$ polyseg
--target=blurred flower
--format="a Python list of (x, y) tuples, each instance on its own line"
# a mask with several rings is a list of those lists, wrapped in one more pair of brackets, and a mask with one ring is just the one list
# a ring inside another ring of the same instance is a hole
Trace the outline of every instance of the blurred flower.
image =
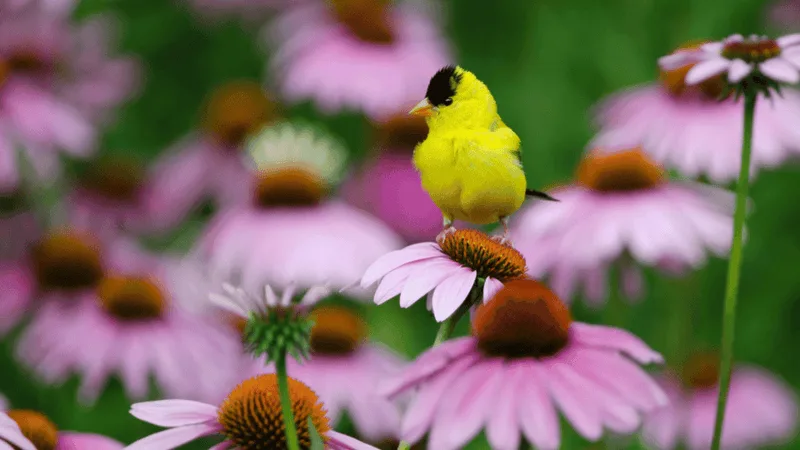
[(213, 278), (239, 285), (247, 292), (255, 292), (266, 283), (280, 289), (292, 284), (304, 289), (321, 283), (337, 289), (350, 285), (362, 275), (367, 266), (380, 256), (400, 246), (400, 239), (383, 223), (356, 208), (334, 200), (324, 201), (325, 195), (340, 178), (345, 159), (345, 151), (334, 141), (313, 127), (286, 123), (267, 128), (250, 142), (249, 148), (257, 167), (252, 186), (253, 200), (250, 204), (233, 207), (214, 218), (198, 247), (198, 254), (208, 262)]
[(4, 412), (0, 411), (0, 448), (5, 444), (13, 446), (8, 448), (23, 450), (73, 450), (80, 449), (105, 450), (121, 450), (124, 446), (120, 443), (107, 437), (95, 434), (66, 432), (59, 431), (49, 418), (39, 412), (30, 410), (12, 410)]
[(30, 205), (31, 200), (28, 194), (21, 188), (10, 192), (0, 192), (0, 235), (8, 237), (13, 235), (13, 239), (8, 238), (0, 239), (0, 262), (15, 261), (24, 256), (32, 243), (41, 237), (42, 230)]
[(38, 175), (48, 180), (58, 173), (58, 151), (62, 150), (71, 156), (84, 157), (94, 151), (97, 128), (109, 115), (110, 110), (131, 95), (137, 75), (136, 65), (132, 59), (109, 58), (107, 22), (103, 19), (92, 19), (73, 29), (66, 15), (53, 14), (45, 8), (46, 2), (30, 2), (24, 7), (5, 11), (0, 20), (0, 119), (0, 190), (15, 189), (19, 182), (19, 173), (16, 150), (21, 147)]
[[(254, 446), (258, 448), (286, 448), (286, 439), (279, 398), (277, 378), (275, 374), (263, 374), (247, 380), (238, 385), (219, 406), (184, 400), (164, 400), (134, 404), (130, 413), (141, 420), (169, 429), (144, 438), (128, 446), (128, 450), (172, 449), (204, 436), (221, 435), (226, 439), (215, 448), (245, 447)], [(309, 419), (325, 443), (325, 448), (332, 450), (376, 450), (375, 448), (333, 430), (323, 405), (313, 391), (302, 382), (289, 378), (288, 385), (301, 449), (311, 448), (311, 435), (308, 424)]]
[[(796, 429), (798, 408), (796, 397), (791, 388), (763, 369), (750, 366), (737, 366), (733, 371), (722, 437), (722, 449), (750, 449), (768, 445), (779, 445), (787, 443), (794, 435)], [(643, 429), (643, 439), (651, 448), (671, 450), (684, 443), (691, 450), (708, 449), (711, 444), (716, 413), (718, 392), (718, 358), (703, 354), (692, 357), (684, 370), (682, 380), (674, 373), (665, 373), (659, 381), (670, 398), (670, 405), (653, 412), (645, 421)]]
[(384, 388), (386, 394), (391, 396), (416, 388), (420, 388), (404, 416), (400, 438), (414, 444), (430, 430), (429, 448), (448, 450), (461, 448), (486, 427), (486, 435), (493, 448), (501, 450), (519, 449), (521, 434), (538, 449), (555, 449), (560, 448), (559, 409), (580, 435), (591, 441), (600, 440), (604, 427), (616, 433), (630, 434), (640, 426), (641, 414), (666, 403), (666, 395), (638, 365), (662, 361), (661, 357), (636, 337), (621, 329), (574, 322), (564, 304), (545, 285), (533, 280), (516, 280), (508, 283), (487, 303), (479, 306), (473, 320), (473, 336), (449, 340), (423, 354), (400, 375), (388, 381)]
[(329, 2), (304, 2), (281, 13), (268, 29), (269, 39), (277, 48), (271, 63), (278, 76), (281, 92), (291, 103), (314, 99), (319, 108), (329, 114), (345, 109), (363, 111), (373, 119), (385, 118), (401, 109), (413, 106), (425, 90), (431, 74), (451, 61), (449, 48), (432, 20), (408, 2), (392, 3), (379, 0), (336, 0)]
[[(696, 84), (688, 84), (686, 77), (697, 65), (687, 57), (691, 51), (707, 44), (701, 43), (684, 45), (672, 54), (687, 64), (680, 67), (661, 67), (661, 84), (639, 87), (612, 96), (602, 102), (596, 111), (595, 118), (601, 128), (600, 132), (590, 144), (590, 148), (602, 148), (606, 151), (620, 151), (641, 145), (646, 152), (657, 161), (690, 177), (706, 175), (715, 182), (722, 183), (735, 179), (739, 173), (743, 131), (742, 102), (726, 95), (726, 80), (719, 71), (713, 76), (698, 77)], [(754, 126), (751, 177), (762, 167), (774, 167), (782, 163), (787, 157), (800, 151), (800, 133), (795, 125), (800, 119), (800, 94), (792, 89), (782, 89), (782, 97), (771, 96), (771, 101), (757, 102)], [(772, 62), (773, 66), (783, 67), (783, 62)], [(723, 67), (723, 62), (719, 62), (710, 68)], [(739, 76), (741, 69), (735, 69), (735, 75)], [(736, 68), (743, 68), (742, 63), (736, 63)], [(710, 48), (720, 47), (718, 43)]]
[(269, 14), (278, 8), (285, 7), (290, 4), (296, 3), (305, 0), (187, 0), (191, 7), (200, 13), (203, 18), (218, 19), (231, 15), (246, 21), (251, 21), (262, 23), (267, 18)]
[(514, 217), (511, 229), (515, 244), (528, 261), (530, 275), (537, 277), (549, 274), (553, 288), (565, 299), (571, 298), (578, 284), (583, 283), (587, 300), (596, 304), (604, 301), (607, 295), (606, 277), (610, 265), (620, 269), (622, 293), (631, 300), (641, 295), (643, 281), (636, 263), (653, 266), (672, 272), (704, 265), (707, 250), (721, 257), (728, 253), (732, 236), (733, 194), (721, 189), (697, 183), (670, 181), (659, 166), (650, 161), (641, 150), (635, 149), (613, 154), (605, 154), (595, 151), (585, 156), (577, 171), (575, 184), (552, 191), (559, 203), (538, 202), (524, 208)]
[(396, 373), (403, 367), (403, 361), (390, 350), (378, 345), (365, 343), (368, 330), (366, 324), (353, 310), (339, 306), (323, 306), (315, 309), (311, 317), (314, 322), (310, 337), (311, 358), (301, 363), (289, 361), (288, 372), (293, 377), (305, 383), (315, 391), (325, 405), (332, 423), (336, 423), (346, 410), (359, 436), (374, 442), (381, 439), (398, 437), (400, 417), (397, 405), (376, 392), (378, 381)]
[(4, 335), (15, 326), (29, 309), (33, 300), (35, 285), (35, 281), (28, 270), (24, 266), (8, 263), (2, 263), (0, 266), (0, 286), (2, 286), (2, 293), (0, 293), (0, 337)]
[(436, 320), (440, 322), (451, 316), (466, 301), (476, 302), (481, 299), (468, 299), (477, 281), (483, 281), (482, 300), (487, 301), (506, 282), (523, 277), (526, 271), (526, 259), (514, 248), (500, 243), (478, 230), (460, 229), (448, 235), (441, 245), (434, 242), (418, 243), (384, 255), (373, 263), (365, 272), (361, 281), (361, 287), (366, 288), (381, 280), (374, 296), (375, 303), (381, 304), (399, 295), (400, 306), (406, 309), (428, 293), (430, 306)]
[(148, 177), (143, 195), (144, 206), (151, 226), (155, 231), (163, 231), (175, 226), (203, 201), (211, 197), (218, 205), (227, 206), (244, 202), (249, 198), (248, 183), (249, 174), (244, 165), (244, 144), (249, 135), (277, 118), (277, 108), (258, 83), (246, 81), (236, 81), (223, 85), (213, 92), (206, 103), (202, 130), (191, 134), (165, 153), (163, 157), (156, 163)]
[(775, 2), (768, 8), (768, 18), (772, 25), (789, 32), (795, 32), (800, 31), (800, 1), (796, 0), (782, 0)]
[(442, 214), (422, 187), (419, 175), (412, 163), (412, 156), (415, 146), (427, 136), (427, 126), (422, 119), (406, 115), (402, 115), (378, 124), (377, 128), (378, 134), (375, 145), (376, 155), (365, 163), (343, 188), (345, 198), (351, 203), (373, 214), (384, 221), (410, 243), (433, 239), (442, 229)]
[[(219, 386), (231, 381), (240, 353), (240, 347), (235, 334), (222, 324), (187, 313), (181, 306), (182, 299), (174, 297), (170, 280), (166, 278), (162, 260), (139, 249), (123, 240), (107, 247), (103, 255), (106, 270), (98, 273), (72, 271), (55, 277), (53, 272), (45, 271), (44, 281), (71, 281), (73, 287), (77, 289), (77, 281), (87, 281), (90, 274), (96, 287), (77, 290), (68, 295), (54, 292), (37, 300), (40, 304), (31, 322), (21, 337), (17, 349), (17, 357), (49, 383), (63, 382), (73, 371), (81, 375), (79, 398), (85, 402), (93, 402), (101, 392), (108, 378), (117, 372), (130, 398), (142, 398), (148, 395), (151, 374), (164, 393), (192, 398), (217, 400), (222, 394)], [(57, 261), (61, 264), (67, 262), (65, 258)], [(50, 270), (58, 266), (51, 263)]]

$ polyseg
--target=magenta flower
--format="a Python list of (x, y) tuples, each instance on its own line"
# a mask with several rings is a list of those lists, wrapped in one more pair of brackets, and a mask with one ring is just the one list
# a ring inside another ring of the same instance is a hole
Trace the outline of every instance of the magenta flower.
[(58, 152), (62, 151), (73, 157), (85, 157), (94, 151), (97, 128), (116, 106), (132, 94), (137, 77), (136, 64), (131, 59), (111, 59), (108, 55), (108, 26), (101, 20), (90, 20), (73, 30), (66, 15), (49, 13), (42, 2), (29, 2), (26, 6), (5, 11), (0, 21), (0, 121), (0, 190), (13, 190), (20, 183), (16, 149), (22, 148), (39, 176), (51, 180), (58, 172)]
[(44, 415), (38, 412), (30, 410), (12, 410), (4, 412), (0, 410), (0, 447), (24, 450), (40, 450), (44, 449), (61, 450), (90, 449), (95, 450), (121, 450), (124, 446), (120, 443), (107, 437), (95, 434), (68, 432), (59, 431), (53, 423)]
[(290, 103), (313, 99), (322, 111), (332, 113), (345, 109), (362, 111), (375, 120), (384, 118), (413, 106), (426, 87), (430, 75), (451, 60), (449, 48), (433, 22), (414, 5), (401, 3), (395, 5), (377, 0), (337, 0), (326, 4), (319, 2), (304, 2), (281, 13), (267, 30), (276, 50), (271, 62), (277, 74), (281, 93)]
[(613, 266), (620, 271), (622, 292), (631, 300), (641, 296), (642, 280), (637, 264), (657, 267), (670, 272), (699, 267), (704, 264), (709, 252), (721, 257), (726, 256), (730, 246), (732, 235), (733, 194), (721, 189), (697, 183), (668, 181), (660, 167), (652, 163), (639, 149), (607, 155), (596, 152), (587, 155), (579, 167), (575, 184), (554, 190), (560, 202), (556, 204), (535, 203), (521, 210), (512, 221), (511, 232), (516, 246), (526, 258), (531, 276), (538, 277), (548, 274), (554, 290), (566, 300), (572, 297), (578, 285), (583, 284), (587, 300), (596, 304), (603, 302), (607, 296), (607, 272)]
[(143, 197), (144, 208), (148, 216), (151, 228), (156, 231), (165, 231), (177, 225), (204, 200), (211, 198), (221, 207), (244, 203), (250, 198), (249, 182), (250, 176), (245, 166), (244, 144), (248, 136), (276, 118), (275, 106), (257, 82), (237, 81), (219, 87), (210, 97), (206, 105), (202, 130), (192, 133), (169, 149), (154, 166), (146, 182)]
[(399, 295), (400, 306), (406, 309), (428, 293), (428, 302), (436, 320), (441, 322), (451, 316), (467, 301), (476, 302), (481, 299), (468, 299), (477, 281), (482, 281), (482, 298), (485, 302), (507, 281), (523, 277), (527, 270), (525, 258), (515, 248), (499, 243), (478, 230), (460, 229), (445, 238), (441, 245), (434, 242), (418, 243), (384, 255), (373, 263), (365, 272), (360, 283), (364, 289), (380, 281), (374, 296), (375, 303), (382, 304)]
[[(750, 366), (734, 367), (722, 436), (722, 449), (750, 449), (770, 445), (782, 446), (794, 437), (797, 426), (798, 405), (796, 397), (791, 388), (763, 369)], [(676, 374), (668, 373), (661, 377), (660, 382), (670, 399), (670, 405), (652, 412), (645, 420), (642, 437), (649, 447), (664, 450), (672, 450), (682, 443), (690, 450), (708, 449), (711, 445), (718, 398), (717, 377), (717, 359), (710, 363), (690, 364), (682, 381)]]
[(639, 428), (643, 413), (665, 404), (666, 395), (638, 365), (662, 361), (661, 357), (636, 337), (621, 329), (573, 322), (567, 308), (546, 286), (531, 279), (510, 281), (488, 302), (478, 307), (473, 319), (473, 336), (450, 340), (425, 352), (403, 372), (386, 383), (383, 390), (390, 396), (419, 388), (406, 412), (401, 427), (401, 439), (414, 444), (429, 432), (428, 448), (451, 450), (462, 448), (484, 428), (492, 449), (513, 450), (519, 448), (522, 436), (538, 449), (556, 449), (560, 447), (559, 410), (580, 435), (591, 441), (600, 439), (605, 429), (621, 434), (630, 434)]
[(296, 284), (302, 288), (324, 284), (336, 289), (351, 285), (359, 279), (368, 265), (381, 255), (401, 246), (400, 239), (383, 223), (356, 208), (335, 200), (324, 200), (325, 195), (338, 180), (344, 165), (344, 149), (314, 128), (290, 124), (270, 127), (252, 141), (250, 147), (258, 170), (252, 187), (253, 199), (251, 203), (228, 209), (215, 218), (198, 247), (198, 255), (208, 261), (212, 279), (235, 282), (248, 292), (257, 292), (265, 283), (281, 289), (290, 284)]
[[(204, 436), (220, 435), (225, 439), (213, 449), (220, 450), (253, 445), (259, 448), (286, 448), (286, 440), (279, 397), (277, 378), (274, 374), (264, 374), (249, 379), (238, 385), (219, 406), (185, 400), (164, 400), (134, 404), (130, 413), (139, 419), (168, 429), (142, 439), (128, 446), (128, 450), (172, 449)], [(332, 429), (323, 404), (309, 387), (299, 381), (289, 378), (288, 383), (300, 448), (311, 448), (309, 419), (324, 442), (325, 448), (331, 450), (378, 450)]]
[[(596, 111), (595, 117), (601, 132), (590, 142), (590, 148), (602, 148), (608, 151), (618, 151), (640, 146), (657, 161), (690, 177), (706, 175), (714, 182), (725, 183), (737, 178), (740, 168), (743, 128), (743, 102), (730, 96), (720, 101), (725, 94), (727, 82), (740, 79), (754, 69), (766, 65), (767, 71), (775, 74), (778, 80), (793, 79), (798, 69), (790, 61), (796, 61), (800, 46), (780, 49), (797, 40), (794, 36), (773, 41), (734, 41), (723, 43), (689, 44), (662, 59), (661, 84), (638, 87), (612, 96), (602, 102)], [(770, 101), (757, 102), (755, 115), (751, 169), (751, 178), (761, 167), (775, 167), (800, 151), (800, 138), (794, 125), (800, 118), (800, 94), (789, 88), (782, 90), (782, 97), (772, 96)], [(720, 53), (726, 44), (741, 50), (753, 46), (765, 55), (770, 51), (780, 53), (780, 58), (766, 59), (760, 64), (724, 59)], [(731, 80), (725, 78), (726, 74), (733, 76)]]
[(379, 137), (374, 147), (379, 154), (367, 161), (348, 182), (343, 189), (347, 201), (375, 215), (390, 226), (407, 241), (412, 243), (434, 239), (442, 229), (441, 212), (422, 188), (419, 175), (412, 163), (412, 156), (415, 145), (423, 140), (427, 133), (427, 127), (423, 120), (406, 119), (405, 117), (388, 121), (379, 125)]
[[(187, 300), (174, 297), (162, 260), (144, 252), (126, 242), (116, 242), (104, 251), (102, 271), (89, 272), (74, 266), (73, 272), (59, 275), (74, 284), (81, 279), (86, 288), (75, 287), (72, 292), (51, 292), (38, 299), (41, 305), (21, 337), (17, 349), (17, 357), (48, 383), (64, 382), (73, 372), (81, 376), (79, 399), (89, 403), (96, 399), (111, 376), (119, 375), (129, 396), (142, 399), (148, 395), (151, 375), (165, 394), (201, 399), (219, 399), (224, 393), (219, 390), (236, 376), (231, 370), (240, 359), (240, 348), (237, 336), (223, 324), (187, 313), (181, 306)], [(57, 273), (48, 275), (55, 281), (60, 279)], [(53, 255), (47, 255), (50, 259), (57, 260)], [(50, 270), (57, 267), (53, 262)]]

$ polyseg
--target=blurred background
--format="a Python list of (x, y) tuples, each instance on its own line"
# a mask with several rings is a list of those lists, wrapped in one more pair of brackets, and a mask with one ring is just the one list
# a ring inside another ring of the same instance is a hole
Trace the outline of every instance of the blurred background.
[[(436, 22), (452, 51), (452, 61), (472, 71), (492, 89), (504, 121), (519, 134), (523, 143), (523, 161), (530, 187), (544, 189), (570, 181), (594, 129), (590, 123), (590, 109), (599, 99), (620, 89), (656, 79), (656, 60), (687, 40), (706, 38), (718, 39), (732, 33), (778, 34), (800, 26), (787, 12), (771, 14), (774, 4), (763, 0), (634, 0), (510, 1), (454, 0), (414, 5)], [(226, 1), (136, 0), (79, 0), (69, 20), (80, 22), (100, 14), (112, 17), (119, 37), (115, 53), (139, 59), (142, 77), (137, 92), (113, 111), (115, 117), (102, 127), (96, 154), (90, 158), (64, 158), (65, 181), (85, 170), (86, 162), (98, 156), (125, 155), (148, 165), (201, 124), (208, 95), (225, 82), (242, 79), (262, 82), (269, 92), (277, 92), (275, 72), (269, 68), (275, 49), (266, 44), (269, 23), (282, 7), (254, 0), (249, 7), (218, 6)], [(800, 341), (800, 237), (797, 226), (800, 220), (800, 168), (791, 162), (760, 173), (750, 192), (756, 208), (749, 218), (735, 347), (737, 360), (766, 367), (796, 388), (800, 388), (800, 364), (794, 353)], [(157, 429), (128, 415), (130, 402), (119, 381), (113, 379), (93, 407), (76, 403), (77, 376), (58, 387), (40, 382), (14, 358), (16, 341), (25, 326), (24, 321), (0, 341), (0, 391), (13, 407), (43, 410), (62, 429), (99, 433), (129, 443)], [(679, 332), (665, 322), (671, 308), (680, 299), (691, 298), (693, 347), (714, 350), (719, 344), (726, 261), (712, 258), (707, 266), (682, 278), (666, 278), (647, 271), (646, 298), (625, 310), (620, 322), (657, 350), (667, 353)], [(376, 139), (374, 122), (358, 110), (325, 111), (310, 101), (282, 102), (281, 115), (319, 125), (347, 147), (351, 175), (373, 156)], [(365, 305), (372, 339), (386, 344), (411, 359), (432, 344), (437, 327), (422, 302), (407, 310), (390, 301), (380, 307)], [(178, 253), (188, 251), (215, 212), (213, 204), (193, 209), (188, 218), (170, 232), (138, 238), (149, 249)], [(29, 202), (44, 210), (55, 208), (68, 182), (31, 188)], [(608, 319), (607, 311), (591, 309), (576, 301), (572, 310), (577, 320), (597, 323)], [(565, 426), (564, 448), (589, 448)], [(490, 448), (482, 436), (468, 448)], [(427, 76), (418, 85), (418, 99), (423, 98)], [(2, 16), (10, 12), (0, 8), (0, 28), (8, 23)], [(459, 325), (457, 334), (468, 333), (466, 320)], [(779, 448), (800, 448), (800, 439)], [(393, 79), (389, 75), (383, 82), (390, 86)]]

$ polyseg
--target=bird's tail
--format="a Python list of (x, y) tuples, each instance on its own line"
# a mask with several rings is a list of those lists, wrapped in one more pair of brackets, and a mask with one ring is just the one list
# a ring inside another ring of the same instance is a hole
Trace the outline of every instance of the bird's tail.
[(551, 201), (558, 201), (560, 200), (554, 198), (543, 192), (530, 189), (526, 189), (526, 196), (535, 197), (546, 200)]

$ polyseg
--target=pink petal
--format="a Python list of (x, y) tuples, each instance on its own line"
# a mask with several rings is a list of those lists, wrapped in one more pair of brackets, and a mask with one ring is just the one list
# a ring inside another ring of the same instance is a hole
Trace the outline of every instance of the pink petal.
[(211, 435), (219, 432), (220, 426), (216, 423), (204, 423), (169, 429), (153, 434), (137, 441), (129, 445), (125, 450), (142, 450), (165, 449), (172, 449), (192, 441), (198, 438)]
[(233, 446), (234, 445), (230, 442), (228, 441), (224, 441), (220, 443), (209, 448), (209, 450), (227, 450)]
[(130, 413), (135, 417), (146, 422), (163, 427), (176, 427), (197, 424), (212, 420), (216, 420), (217, 414), (217, 409), (215, 406), (199, 402), (187, 400), (159, 400), (157, 401), (145, 402), (133, 404)]
[(477, 276), (477, 272), (467, 268), (462, 268), (459, 273), (452, 275), (438, 286), (433, 292), (432, 307), (435, 319), (440, 323), (449, 317), (463, 304), (470, 292)]
[(782, 53), (781, 58), (787, 61), (792, 64), (797, 68), (800, 68), (800, 47), (796, 47), (787, 50)]
[(689, 70), (684, 81), (688, 85), (695, 85), (707, 80), (724, 72), (730, 67), (732, 61), (719, 57), (700, 62)]
[(443, 255), (437, 245), (433, 243), (426, 242), (409, 246), (403, 249), (391, 252), (381, 257), (371, 265), (369, 267), (362, 278), (361, 283), (361, 288), (367, 288), (392, 271), (408, 263), (431, 258), (440, 257)]
[(781, 38), (776, 39), (777, 44), (783, 49), (791, 46), (800, 44), (800, 33), (792, 34), (780, 37)]
[(405, 308), (410, 306), (445, 280), (454, 274), (460, 271), (462, 267), (458, 263), (446, 258), (440, 258), (422, 264), (411, 273), (400, 295), (400, 306)]
[(384, 276), (377, 288), (374, 297), (374, 302), (378, 305), (380, 305), (400, 294), (409, 276), (417, 267), (417, 263), (410, 263), (410, 264), (402, 266), (390, 272)]
[(793, 66), (790, 62), (782, 58), (772, 58), (758, 65), (761, 72), (774, 80), (791, 84), (797, 83), (800, 79), (800, 74), (798, 74), (798, 69)]
[(58, 436), (58, 441), (55, 450), (77, 450), (81, 449), (104, 450), (119, 450), (124, 448), (124, 444), (105, 436), (95, 434), (81, 433), (61, 432)]
[(658, 63), (661, 68), (665, 70), (674, 70), (687, 65), (695, 63), (700, 56), (700, 53), (696, 51), (678, 51), (678, 52), (659, 58)]
[(740, 59), (737, 59), (732, 62), (729, 70), (728, 77), (729, 82), (734, 83), (738, 83), (752, 72), (753, 66), (747, 63)]
[[(504, 370), (505, 381), (497, 393), (493, 410), (489, 416), (486, 431), (486, 436), (492, 447), (497, 450), (518, 450), (520, 443), (520, 426), (518, 418), (517, 407), (521, 402), (516, 401), (522, 393), (521, 386), (524, 378), (519, 376), (519, 371), (515, 371), (512, 366), (506, 366)], [(525, 395), (526, 403), (533, 400)]]
[(625, 353), (636, 360), (643, 364), (654, 363), (663, 363), (663, 357), (658, 353), (649, 348), (643, 341), (634, 335), (624, 330), (612, 327), (575, 322), (571, 326), (571, 332), (575, 341), (589, 346), (613, 349)]
[(362, 442), (349, 436), (343, 434), (335, 431), (330, 430), (325, 434), (337, 445), (342, 449), (353, 450), (378, 450), (377, 448)]
[(378, 394), (388, 397), (392, 397), (404, 391), (413, 385), (419, 383), (444, 368), (452, 364), (458, 359), (475, 349), (475, 340), (471, 337), (464, 337), (446, 341), (435, 347), (428, 350), (421, 355), (400, 374), (379, 385)]
[(558, 372), (551, 370), (553, 369), (543, 368), (542, 373), (546, 377), (549, 390), (554, 401), (577, 432), (590, 441), (595, 441), (602, 436), (602, 424), (600, 420), (600, 412), (596, 409), (596, 405), (589, 403), (582, 397), (581, 393), (575, 391), (570, 383), (561, 377)]
[(546, 390), (547, 378), (544, 367), (537, 361), (530, 361), (514, 369), (519, 373), (516, 377), (519, 383), (519, 391), (516, 402), (521, 426), (526, 438), (538, 448), (545, 450), (556, 449), (560, 448), (560, 428), (559, 419), (552, 401)]
[(0, 413), (0, 443), (4, 440), (22, 450), (37, 450), (33, 444), (21, 433), (17, 424), (4, 413)]
[(483, 294), (483, 303), (485, 303), (492, 299), (496, 293), (502, 289), (504, 285), (500, 281), (490, 277), (487, 277), (485, 280)]

